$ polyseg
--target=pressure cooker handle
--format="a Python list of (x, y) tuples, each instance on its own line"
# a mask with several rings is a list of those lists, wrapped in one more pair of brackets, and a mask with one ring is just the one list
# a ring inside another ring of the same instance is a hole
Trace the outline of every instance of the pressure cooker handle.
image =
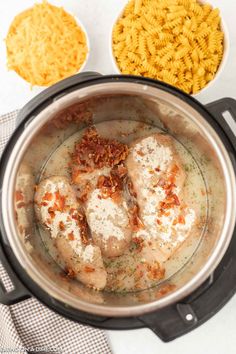
[[(236, 100), (232, 98), (223, 98), (206, 105), (206, 107), (214, 117), (218, 123), (224, 131), (230, 140), (235, 150), (236, 150)], [(233, 132), (232, 127), (233, 124), (235, 127), (235, 132)], [(228, 113), (228, 117), (223, 114)]]
[(0, 260), (4, 268), (13, 284), (14, 288), (13, 290), (9, 291), (7, 291), (2, 280), (1, 273), (0, 276), (0, 304), (7, 305), (12, 305), (26, 299), (31, 297), (31, 295), (29, 291), (23, 286), (12, 269), (2, 248), (1, 243), (0, 245)]
[(211, 275), (199, 288), (180, 302), (169, 306), (150, 314), (144, 315), (139, 318), (143, 325), (149, 328), (165, 342), (168, 342), (177, 338), (193, 330), (205, 322), (219, 311), (233, 296), (236, 292), (236, 243), (234, 237), (233, 237), (226, 253), (216, 270)]
[(43, 104), (44, 108), (46, 106), (68, 92), (67, 90), (71, 89), (75, 86), (89, 80), (102, 76), (102, 74), (95, 72), (89, 71), (87, 72), (79, 73), (60, 81), (59, 82), (44, 90), (34, 98), (27, 103), (20, 111), (17, 117), (16, 122), (18, 126), (24, 119), (30, 115), (34, 115), (37, 109), (41, 109)]

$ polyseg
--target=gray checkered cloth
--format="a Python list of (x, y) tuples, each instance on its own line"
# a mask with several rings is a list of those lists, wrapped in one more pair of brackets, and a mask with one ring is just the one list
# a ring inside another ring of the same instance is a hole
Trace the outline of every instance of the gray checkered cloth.
[[(46, 354), (51, 353), (60, 354), (111, 354), (106, 336), (103, 331), (82, 325), (66, 319), (47, 308), (34, 298), (31, 298), (11, 306), (0, 305), (0, 353), (36, 353)], [(15, 119), (17, 115), (17, 111), (0, 116), (0, 156), (6, 143), (15, 127)], [(13, 289), (12, 283), (0, 262), (0, 277), (7, 291)]]

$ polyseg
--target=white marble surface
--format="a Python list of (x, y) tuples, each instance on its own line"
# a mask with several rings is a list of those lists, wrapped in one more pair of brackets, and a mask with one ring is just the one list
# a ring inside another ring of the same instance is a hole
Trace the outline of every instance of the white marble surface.
[[(170, 343), (164, 344), (148, 329), (125, 331), (107, 331), (114, 354), (220, 354), (236, 354), (236, 297), (234, 297), (216, 316), (194, 331)], [(111, 25), (127, 0), (51, 0), (53, 4), (62, 5), (80, 18), (86, 28), (90, 39), (91, 50), (88, 62), (84, 70), (94, 70), (106, 74), (110, 74), (114, 72), (109, 53)], [(0, 114), (22, 107), (28, 101), (41, 90), (37, 87), (31, 91), (29, 85), (15, 74), (6, 70), (4, 39), (11, 21), (16, 14), (33, 4), (34, 0), (0, 0), (0, 78), (1, 82), (0, 89)], [(209, 0), (213, 5), (219, 6), (229, 31), (230, 37), (230, 51), (228, 61), (222, 75), (213, 87), (203, 94), (199, 94), (199, 99), (203, 104), (227, 96), (236, 98), (236, 14), (236, 0)]]

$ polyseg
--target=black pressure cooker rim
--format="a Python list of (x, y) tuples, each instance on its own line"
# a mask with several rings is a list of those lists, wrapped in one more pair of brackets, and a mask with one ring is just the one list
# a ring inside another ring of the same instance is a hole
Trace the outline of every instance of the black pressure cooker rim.
[[(25, 125), (37, 115), (41, 111), (56, 100), (69, 93), (83, 87), (111, 82), (121, 82), (144, 84), (158, 88), (179, 98), (188, 104), (204, 117), (217, 133), (233, 159), (235, 172), (236, 140), (229, 139), (227, 128), (217, 119), (210, 113), (210, 111), (195, 99), (180, 90), (160, 81), (134, 76), (109, 75), (105, 76), (95, 73), (83, 73), (67, 79), (45, 90), (28, 103), (20, 112), (18, 116), (18, 124), (3, 153), (0, 163), (0, 191), (1, 193), (4, 173), (8, 159), (15, 142), (24, 129)], [(3, 264), (13, 280), (16, 290), (9, 302), (12, 304), (33, 296), (50, 308), (56, 312), (72, 320), (97, 327), (103, 328), (107, 327), (106, 323), (109, 318), (85, 313), (79, 310), (72, 308), (53, 298), (49, 295), (36, 284), (26, 272), (20, 264), (9, 245), (7, 235), (4, 227), (1, 212), (0, 214), (0, 244), (2, 248), (0, 246), (0, 259), (3, 259)], [(119, 329), (122, 329), (122, 321), (132, 320), (131, 328), (141, 328), (146, 326), (139, 318), (120, 318), (121, 324)], [(118, 328), (110, 323), (109, 328)], [(2, 207), (0, 199), (0, 211)], [(212, 110), (211, 104), (208, 109)], [(128, 327), (124, 325), (124, 330)], [(6, 296), (6, 305), (8, 300)]]

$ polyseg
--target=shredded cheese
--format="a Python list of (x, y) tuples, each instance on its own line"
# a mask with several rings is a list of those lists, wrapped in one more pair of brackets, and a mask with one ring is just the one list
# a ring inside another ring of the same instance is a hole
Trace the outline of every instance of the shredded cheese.
[(63, 8), (54, 6), (43, 0), (42, 3), (36, 4), (31, 8), (21, 13), (15, 17), (9, 29), (6, 40), (7, 54), (7, 64), (9, 69), (13, 70), (32, 85), (49, 86), (57, 82), (78, 72), (85, 61), (88, 51), (85, 34), (78, 25), (74, 17), (66, 12)]

